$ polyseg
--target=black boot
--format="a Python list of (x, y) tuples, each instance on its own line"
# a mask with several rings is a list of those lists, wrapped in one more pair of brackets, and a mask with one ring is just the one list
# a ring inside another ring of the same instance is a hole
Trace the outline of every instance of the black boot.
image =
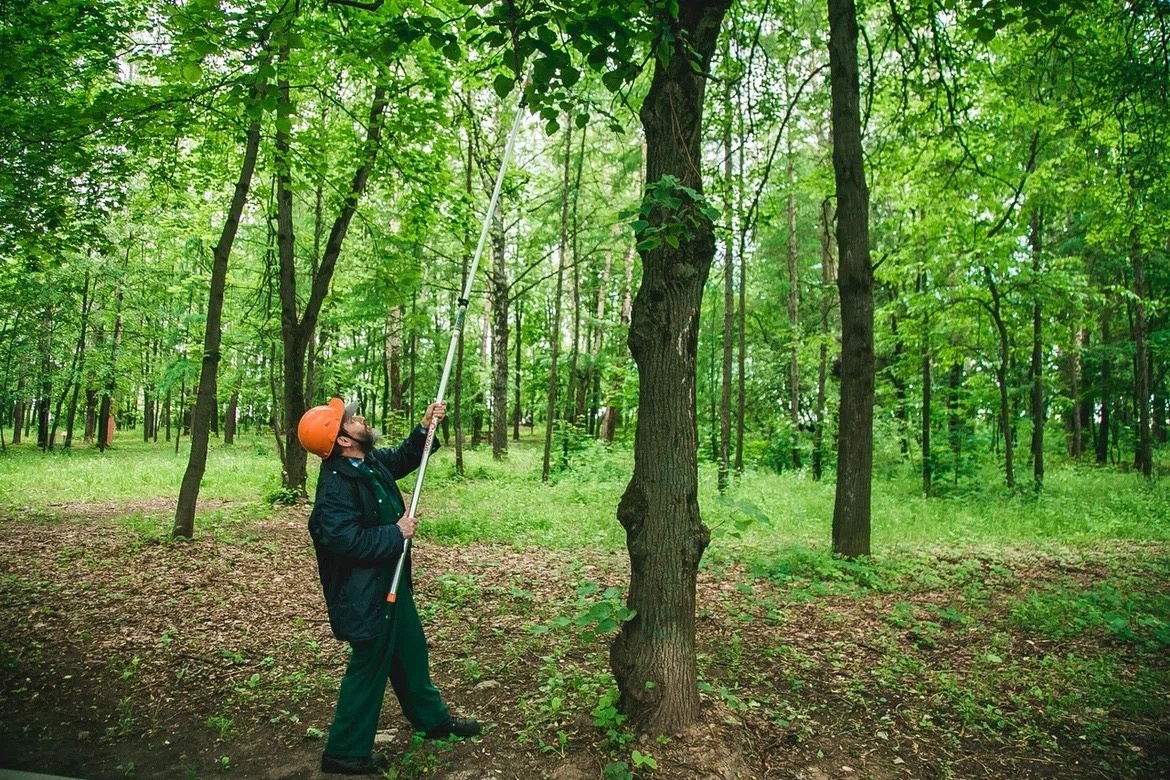
[(481, 731), (481, 725), (474, 719), (449, 718), (445, 722), (425, 732), (425, 739), (443, 739), (451, 736), (468, 737), (479, 735)]
[(340, 757), (323, 754), (321, 760), (321, 772), (325, 773), (351, 775), (371, 775), (384, 773), (390, 766), (390, 760), (382, 753), (373, 752), (367, 757)]

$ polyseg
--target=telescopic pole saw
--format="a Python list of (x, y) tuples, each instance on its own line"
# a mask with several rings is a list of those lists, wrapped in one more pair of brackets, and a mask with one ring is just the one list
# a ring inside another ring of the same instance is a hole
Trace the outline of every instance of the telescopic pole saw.
[[(473, 283), (479, 262), (489, 234), (490, 227), (523, 114), (524, 99), (523, 93), (506, 145), (478, 242), (458, 305), (450, 342), (435, 403), (443, 403), (453, 362), (463, 328), (465, 316)], [(437, 424), (433, 418), (427, 431), (421, 462), (417, 472), (416, 482), (409, 507), (408, 516), (415, 517)], [(411, 540), (406, 538), (403, 552), (398, 561), (387, 598), (388, 602), (395, 603), (403, 568), (411, 547)]]

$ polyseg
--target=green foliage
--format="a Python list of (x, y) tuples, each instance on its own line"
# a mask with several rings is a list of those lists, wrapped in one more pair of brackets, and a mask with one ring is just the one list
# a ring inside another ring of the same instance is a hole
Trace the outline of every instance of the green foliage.
[(534, 626), (531, 630), (536, 636), (554, 630), (576, 630), (580, 642), (587, 645), (617, 630), (621, 624), (636, 616), (636, 611), (626, 607), (622, 598), (623, 588), (611, 586), (603, 589), (597, 583), (586, 583), (576, 588), (576, 601), (567, 607), (568, 614), (559, 615), (548, 623)]
[(1033, 592), (1018, 600), (1011, 608), (1010, 618), (1022, 628), (1061, 640), (1087, 635), (1107, 636), (1115, 641), (1133, 644), (1154, 652), (1170, 647), (1170, 595), (1145, 591), (1140, 581), (1111, 579), (1088, 586), (1078, 586), (1074, 584), (1057, 585)]
[(647, 185), (640, 205), (636, 213), (623, 215), (637, 217), (631, 225), (638, 241), (637, 248), (641, 251), (651, 251), (664, 244), (675, 249), (693, 233), (706, 224), (715, 222), (719, 217), (719, 211), (713, 207), (705, 196), (692, 188), (681, 184), (677, 177), (665, 174), (657, 181)]

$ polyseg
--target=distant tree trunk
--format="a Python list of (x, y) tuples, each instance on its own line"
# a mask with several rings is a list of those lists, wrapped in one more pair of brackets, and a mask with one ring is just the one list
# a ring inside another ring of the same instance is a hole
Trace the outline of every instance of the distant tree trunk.
[[(228, 262), (254, 172), (260, 141), (260, 120), (254, 118), (247, 129), (244, 157), (221, 235), (213, 251), (213, 261), (205, 326), (202, 362), (196, 402), (192, 416), (191, 445), (188, 465), (181, 484), (172, 535), (178, 538), (192, 538), (198, 496), (207, 461), (210, 422), (215, 413), (217, 393), (217, 371), (220, 358), (221, 323)], [(264, 86), (257, 86), (252, 94), (258, 99), (262, 96)]]
[(515, 372), (513, 402), (513, 441), (520, 441), (520, 427), (522, 412), (521, 408), (522, 404), (522, 327), (524, 298), (520, 297), (516, 302), (515, 329), (516, 333), (515, 346)]
[(71, 449), (81, 380), (84, 375), (85, 369), (86, 341), (89, 316), (93, 301), (89, 294), (90, 273), (87, 268), (83, 284), (82, 308), (77, 349), (79, 363), (72, 379), (72, 395), (67, 416), (65, 439), (63, 445), (66, 450)]
[[(358, 166), (327, 239), (320, 263), (312, 275), (310, 292), (302, 312), (298, 313), (292, 210), (292, 183), (289, 135), (277, 125), (276, 144), (278, 229), (277, 234), (280, 271), (281, 333), (284, 346), (284, 411), (284, 487), (304, 496), (307, 476), (307, 455), (296, 434), (296, 427), (307, 406), (306, 387), (306, 359), (317, 329), (317, 323), (348, 229), (365, 189), (379, 149), (387, 99), (385, 84), (376, 84), (366, 124), (366, 136)], [(278, 85), (277, 117), (289, 117), (292, 111), (286, 77), (282, 72)], [(288, 53), (282, 52), (282, 62)]]
[[(1099, 375), (1101, 388), (1098, 433), (1095, 443), (1095, 453), (1097, 465), (1105, 465), (1108, 461), (1110, 421), (1110, 400), (1113, 394), (1112, 389), (1112, 359), (1106, 350), (1101, 360)], [(1109, 318), (1111, 305), (1107, 305), (1102, 312), (1102, 320), (1101, 324), (1102, 334), (1101, 344), (1103, 348), (1108, 349), (1111, 341), (1110, 335)], [(1109, 304), (1115, 304), (1114, 300)]]
[[(455, 430), (455, 447), (456, 473), (461, 477), (465, 474), (464, 453), (464, 435), (462, 411), (463, 397), (465, 327), (459, 331), (457, 347), (453, 400), (453, 415)], [(470, 226), (464, 222), (463, 235), (463, 247), (460, 291), (466, 288), (466, 281), (472, 257), (472, 236)], [(467, 157), (465, 161), (464, 180), (465, 193), (470, 200), (472, 193), (474, 160), (473, 147), (469, 134), (467, 148)]]
[[(731, 436), (731, 406), (733, 349), (735, 313), (734, 308), (734, 238), (732, 230), (728, 230), (724, 240), (723, 269), (724, 273), (721, 384), (719, 417), (718, 490), (720, 494), (725, 493), (729, 484)], [(729, 115), (723, 124), (724, 181), (726, 218), (730, 224), (734, 224), (732, 136), (732, 121)], [(724, 103), (729, 114), (732, 106), (732, 79), (728, 78), (724, 84)], [(724, 42), (724, 56), (730, 56), (730, 45)]]
[(224, 427), (224, 443), (230, 445), (234, 443), (237, 426), (237, 420), (239, 400), (239, 390), (237, 389), (232, 391), (225, 416)]
[[(738, 255), (739, 269), (739, 279), (737, 325), (738, 348), (737, 353), (737, 378), (736, 445), (735, 449), (734, 468), (736, 474), (742, 474), (744, 469), (744, 461), (743, 457), (745, 425), (746, 399), (746, 290), (747, 283), (746, 268), (746, 253), (742, 244)], [(744, 144), (740, 144), (740, 170), (742, 179)]]
[(566, 397), (566, 421), (573, 426), (581, 425), (585, 406), (585, 391), (587, 383), (580, 366), (581, 317), (582, 301), (580, 278), (580, 254), (578, 250), (579, 232), (578, 208), (585, 151), (585, 142), (588, 124), (582, 130), (573, 183), (570, 218), (571, 229), (573, 326), (572, 331), (572, 349), (570, 362), (569, 381)]
[[(598, 284), (596, 299), (595, 321), (591, 331), (590, 361), (591, 367), (591, 386), (590, 390), (592, 397), (589, 416), (594, 435), (600, 438), (602, 434), (601, 428), (604, 421), (600, 413), (601, 397), (601, 370), (605, 331), (604, 320), (606, 312), (606, 299), (609, 287), (613, 264), (614, 253), (611, 249), (605, 253), (605, 260)], [(614, 238), (620, 238), (620, 227), (614, 225)]]
[[(1032, 427), (1031, 450), (1033, 462), (1033, 479), (1034, 489), (1038, 491), (1042, 489), (1044, 472), (1044, 429), (1046, 422), (1046, 415), (1044, 393), (1042, 326), (1042, 307), (1039, 295), (1035, 295), (1033, 301), (1033, 338), (1030, 371), (1032, 380), (1031, 399)], [(1039, 283), (1041, 268), (1041, 232), (1042, 228), (1041, 215), (1037, 209), (1032, 211), (1030, 223), (1030, 246), (1032, 257), (1032, 268), (1035, 284)]]
[[(123, 283), (119, 280), (116, 284), (114, 300), (116, 314), (111, 346), (108, 381), (101, 395), (100, 408), (96, 423), (99, 451), (103, 451), (112, 443), (113, 433), (113, 427), (111, 421), (113, 395), (116, 389), (117, 359), (123, 332), (122, 308), (124, 297)], [(127, 264), (130, 250), (128, 245), (126, 257)]]
[[(928, 306), (923, 313), (922, 399), (921, 446), (923, 494), (930, 497), (932, 490), (931, 425), (932, 421), (932, 363), (931, 330), (929, 311)], [(919, 294), (926, 294), (927, 280), (925, 273), (919, 273), (916, 286)]]
[[(621, 695), (619, 705), (638, 733), (675, 734), (700, 717), (695, 644), (696, 569), (711, 537), (701, 518), (698, 504), (696, 386), (697, 331), (703, 290), (715, 250), (714, 226), (685, 196), (680, 208), (667, 213), (659, 206), (651, 216), (652, 224), (677, 215), (694, 222), (675, 248), (666, 243), (642, 251), (643, 276), (633, 309), (628, 345), (639, 370), (639, 406), (635, 438), (633, 476), (618, 505), (618, 518), (625, 530), (632, 571), (627, 604), (637, 615), (621, 627), (611, 649), (610, 664)], [(653, 185), (672, 175), (684, 186), (702, 193), (701, 154), (703, 103), (708, 70), (729, 0), (680, 0), (669, 59), (659, 58), (640, 114), (647, 142), (646, 182)]]
[(39, 343), (41, 358), (39, 384), (39, 394), (36, 400), (37, 426), (37, 444), (43, 451), (47, 451), (51, 445), (49, 428), (52, 387), (52, 348), (53, 314), (52, 304), (48, 304), (45, 309), (42, 317)]
[[(899, 451), (904, 461), (909, 458), (909, 417), (907, 395), (907, 384), (901, 373), (901, 368), (905, 353), (905, 344), (898, 327), (898, 315), (891, 315), (891, 329), (894, 340), (894, 359), (890, 371), (891, 383), (894, 387), (895, 407), (894, 411), (898, 424)], [(901, 295), (901, 290), (895, 289), (895, 296)], [(899, 303), (898, 308), (903, 308)]]
[[(1135, 394), (1137, 402), (1138, 441), (1136, 451), (1135, 466), (1147, 480), (1152, 477), (1151, 400), (1151, 380), (1147, 334), (1145, 267), (1140, 234), (1140, 222), (1135, 219), (1130, 233), (1130, 257), (1133, 275), (1135, 363)], [(1131, 214), (1137, 210), (1132, 208), (1134, 198), (1131, 194)], [(1135, 185), (1131, 174), (1131, 193)]]
[(821, 211), (822, 225), (821, 241), (822, 251), (822, 281), (820, 311), (820, 339), (818, 361), (818, 375), (816, 409), (816, 418), (813, 441), (812, 468), (814, 481), (819, 481), (823, 477), (824, 435), (826, 424), (826, 402), (828, 363), (828, 345), (830, 336), (829, 319), (832, 303), (831, 286), (836, 280), (836, 266), (832, 244), (832, 226), (833, 219), (831, 201), (827, 198), (822, 201)]
[(388, 423), (387, 429), (391, 436), (405, 435), (406, 429), (401, 367), (402, 349), (403, 308), (400, 304), (391, 307), (387, 313), (385, 354), (385, 381), (387, 392), (385, 396), (388, 400), (385, 410)]
[[(616, 429), (622, 408), (615, 402), (622, 389), (622, 383), (628, 359), (623, 354), (618, 360), (622, 369), (614, 373), (614, 378), (607, 392), (606, 407), (601, 439), (607, 443), (612, 442), (616, 434)], [(622, 333), (628, 333), (632, 309), (632, 283), (634, 266), (637, 254), (632, 246), (625, 257), (623, 290), (621, 306), (619, 313), (619, 322)]]
[(962, 380), (962, 364), (958, 362), (953, 362), (948, 375), (947, 394), (947, 419), (948, 439), (952, 457), (954, 481), (957, 485), (960, 471), (962, 446), (962, 419), (959, 413), (959, 397)]
[(12, 445), (21, 444), (22, 438), (25, 411), (24, 392), (24, 375), (22, 370), (18, 378), (17, 389), (17, 399), (14, 404), (13, 409), (13, 430)]
[(1081, 383), (1082, 361), (1082, 355), (1085, 345), (1085, 332), (1083, 328), (1077, 327), (1074, 339), (1074, 347), (1070, 358), (1069, 391), (1072, 402), (1072, 408), (1070, 416), (1070, 426), (1071, 434), (1069, 446), (1069, 454), (1074, 459), (1079, 459), (1083, 454), (1083, 422), (1085, 417), (1084, 413), (1087, 405), (1082, 397)]
[(547, 396), (547, 414), (542, 466), (542, 482), (547, 483), (550, 475), (552, 438), (556, 413), (557, 387), (557, 363), (560, 344), (561, 308), (564, 268), (569, 246), (568, 226), (569, 214), (571, 147), (572, 122), (568, 122), (566, 131), (565, 152), (563, 167), (560, 246), (557, 264), (557, 279), (553, 305), (554, 309), (552, 326), (550, 330), (550, 369)]
[(799, 275), (796, 227), (795, 167), (790, 128), (788, 141), (787, 184), (789, 190), (787, 198), (787, 225), (788, 231), (787, 250), (788, 291), (787, 296), (788, 318), (792, 333), (789, 352), (789, 410), (792, 440), (791, 456), (793, 468), (798, 470), (802, 468), (800, 441), (801, 422), (800, 417), (800, 378), (799, 359), (800, 337), (799, 310)]
[(492, 452), (494, 460), (501, 460), (506, 457), (508, 444), (507, 391), (509, 365), (508, 361), (509, 295), (507, 275), (505, 264), (505, 239), (502, 222), (502, 213), (497, 213), (497, 220), (492, 233), (493, 262), (490, 274), (492, 341)]
[(988, 267), (984, 266), (984, 275), (992, 300), (987, 309), (995, 324), (998, 340), (999, 361), (996, 366), (996, 380), (999, 392), (999, 424), (1004, 443), (1006, 484), (1009, 489), (1015, 488), (1014, 467), (1014, 426), (1012, 420), (1012, 407), (1010, 402), (1008, 380), (1011, 361), (1009, 336), (1002, 312), (1002, 295)]
[(870, 553), (874, 377), (873, 332), (873, 275), (868, 232), (868, 191), (864, 171), (857, 58), (857, 20), (854, 0), (828, 0), (830, 26), (829, 47), (830, 55), (833, 157), (838, 203), (837, 240), (840, 256), (838, 283), (841, 303), (842, 344), (840, 417), (837, 479), (833, 521), (833, 552), (853, 559)]

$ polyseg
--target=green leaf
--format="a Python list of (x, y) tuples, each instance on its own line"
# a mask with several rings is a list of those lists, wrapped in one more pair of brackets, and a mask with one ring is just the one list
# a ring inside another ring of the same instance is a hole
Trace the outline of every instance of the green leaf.
[(291, 118), (287, 116), (278, 116), (275, 121), (276, 129), (278, 133), (287, 134), (291, 132), (292, 124)]
[(454, 62), (461, 61), (463, 53), (461, 48), (457, 42), (450, 42), (443, 49), (443, 54), (449, 61)]
[(516, 80), (512, 77), (504, 74), (500, 74), (493, 80), (493, 88), (497, 95), (502, 98), (506, 97), (512, 90)]
[(581, 75), (579, 70), (573, 67), (565, 65), (560, 68), (560, 73), (563, 84), (567, 88), (573, 87), (579, 80)]
[(201, 65), (197, 62), (187, 62), (182, 67), (180, 72), (184, 81), (192, 84), (196, 83), (202, 78), (203, 72)]

